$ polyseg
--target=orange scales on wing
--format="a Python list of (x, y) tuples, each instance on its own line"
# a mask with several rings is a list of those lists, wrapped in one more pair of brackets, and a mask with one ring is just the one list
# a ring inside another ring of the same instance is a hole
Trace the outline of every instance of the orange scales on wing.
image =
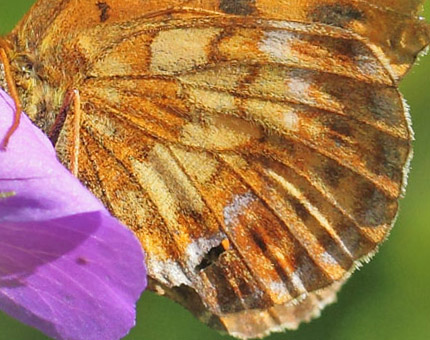
[[(321, 307), (333, 301), (337, 290), (362, 259), (372, 255), (391, 229), (405, 181), (412, 137), (404, 104), (396, 86), (430, 38), (428, 25), (417, 18), (418, 1), (381, 0), (376, 2), (358, 0), (292, 1), (243, 0), (175, 1), (106, 0), (56, 1), (40, 0), (6, 39), (15, 47), (9, 56), (26, 112), (46, 132), (53, 124), (68, 90), (80, 92), (82, 115), (78, 177), (104, 202), (110, 211), (134, 230), (146, 250), (151, 287), (181, 303), (208, 324), (240, 337), (256, 337), (285, 327), (292, 328), (318, 314)], [(70, 145), (74, 114), (70, 111), (55, 147), (63, 164), (70, 166), (73, 155)]]

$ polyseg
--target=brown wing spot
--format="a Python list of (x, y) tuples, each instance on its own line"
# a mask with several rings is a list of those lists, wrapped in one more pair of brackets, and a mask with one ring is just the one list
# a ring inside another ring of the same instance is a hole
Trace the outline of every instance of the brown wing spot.
[(108, 20), (110, 15), (109, 14), (110, 6), (105, 2), (98, 2), (96, 5), (100, 11), (100, 22), (104, 22)]
[(383, 192), (379, 190), (370, 183), (363, 183), (357, 196), (356, 213), (368, 227), (378, 227), (384, 224), (388, 224), (394, 218), (397, 206), (396, 201), (390, 200), (385, 196)]
[(221, 0), (220, 3), (219, 7), (224, 13), (238, 15), (249, 15), (253, 14), (256, 9), (255, 6), (255, 0)]
[(366, 166), (372, 169), (376, 174), (380, 174), (388, 176), (388, 178), (397, 182), (402, 182), (403, 166), (407, 160), (410, 147), (409, 142), (405, 141), (400, 141), (394, 140), (387, 136), (382, 134), (377, 136), (373, 145), (374, 157), (365, 157)]
[(385, 88), (378, 91), (372, 92), (369, 97), (368, 107), (370, 111), (378, 120), (385, 121), (393, 125), (398, 124), (399, 117), (397, 108), (402, 104), (399, 102), (398, 95), (396, 89), (390, 88)]
[(329, 185), (334, 188), (338, 187), (340, 179), (345, 176), (342, 173), (342, 168), (337, 165), (335, 165), (331, 163), (328, 163), (324, 168), (324, 173), (325, 177), (324, 178)]
[(313, 9), (314, 10), (310, 13), (310, 17), (313, 21), (335, 26), (342, 27), (346, 27), (352, 21), (356, 20), (361, 21), (365, 19), (364, 13), (352, 5), (331, 4), (329, 5), (320, 5)]
[(343, 136), (348, 137), (352, 136), (352, 130), (350, 126), (346, 121), (339, 119), (333, 119), (327, 122), (326, 123), (327, 127), (338, 134)]
[(293, 202), (293, 206), (294, 210), (299, 217), (305, 222), (310, 216), (309, 212), (301, 202), (294, 200)]

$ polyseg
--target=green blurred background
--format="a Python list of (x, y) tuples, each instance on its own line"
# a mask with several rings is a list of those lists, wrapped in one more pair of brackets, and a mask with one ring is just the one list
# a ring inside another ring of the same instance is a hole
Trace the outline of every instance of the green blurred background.
[[(266, 339), (271, 340), (291, 339), (298, 340), (377, 340), (383, 339), (398, 340), (430, 340), (430, 90), (430, 55), (421, 59), (402, 83), (401, 88), (410, 106), (416, 138), (414, 145), (415, 154), (412, 164), (406, 198), (402, 200), (400, 214), (395, 227), (388, 241), (383, 245), (375, 258), (352, 276), (342, 289), (338, 297), (338, 302), (325, 309), (321, 317), (308, 324), (302, 324), (298, 330), (275, 334)], [(207, 340), (234, 339), (227, 336), (220, 335), (199, 322), (188, 312), (180, 306), (146, 291), (138, 304), (137, 325), (125, 339), (130, 340), (138, 339), (153, 340)], [(0, 340), (47, 340), (48, 338), (39, 332), (22, 324), (0, 312)], [(30, 7), (34, 0), (0, 0), (0, 34), (7, 33)], [(425, 17), (430, 18), (430, 4), (427, 0)]]

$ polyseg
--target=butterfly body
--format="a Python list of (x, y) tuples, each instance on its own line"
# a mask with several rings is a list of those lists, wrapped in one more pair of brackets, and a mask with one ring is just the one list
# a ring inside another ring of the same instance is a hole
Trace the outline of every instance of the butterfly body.
[[(333, 301), (340, 286), (362, 260), (372, 255), (391, 229), (405, 183), (412, 137), (405, 106), (396, 85), (430, 39), (429, 28), (416, 18), (417, 7), (402, 1), (381, 1), (373, 5), (365, 1), (308, 1), (297, 4), (293, 1), (157, 1), (40, 1), (7, 38), (11, 48), (9, 53), (27, 113), (46, 133), (53, 126), (68, 90), (79, 90), (82, 113), (78, 177), (113, 213), (136, 233), (147, 253), (147, 264), (153, 290), (175, 299), (212, 326), (240, 337), (262, 336), (272, 330), (297, 327), (300, 322), (316, 316), (324, 305)], [(55, 147), (64, 165), (70, 165), (73, 112), (69, 112)], [(395, 25), (395, 29), (380, 25), (381, 18)], [(401, 35), (403, 43), (395, 43)]]

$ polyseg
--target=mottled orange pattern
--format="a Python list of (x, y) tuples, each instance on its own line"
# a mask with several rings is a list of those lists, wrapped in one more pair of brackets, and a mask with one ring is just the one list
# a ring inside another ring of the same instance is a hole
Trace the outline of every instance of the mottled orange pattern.
[[(423, 0), (277, 0), (39, 0), (13, 31), (4, 40), (23, 106), (33, 121), (52, 136), (52, 126), (59, 131), (54, 139), (60, 160), (69, 168), (76, 161), (78, 177), (113, 213), (136, 233), (147, 253), (147, 263), (152, 289), (181, 303), (203, 321), (216, 328), (242, 338), (258, 337), (287, 328), (293, 328), (319, 314), (320, 309), (335, 299), (336, 292), (361, 261), (370, 257), (391, 230), (405, 185), (412, 136), (407, 109), (397, 87), (401, 79), (430, 40), (430, 27), (417, 16)], [(58, 116), (69, 104), (71, 90), (79, 94), (81, 104), (69, 108), (63, 122)]]

